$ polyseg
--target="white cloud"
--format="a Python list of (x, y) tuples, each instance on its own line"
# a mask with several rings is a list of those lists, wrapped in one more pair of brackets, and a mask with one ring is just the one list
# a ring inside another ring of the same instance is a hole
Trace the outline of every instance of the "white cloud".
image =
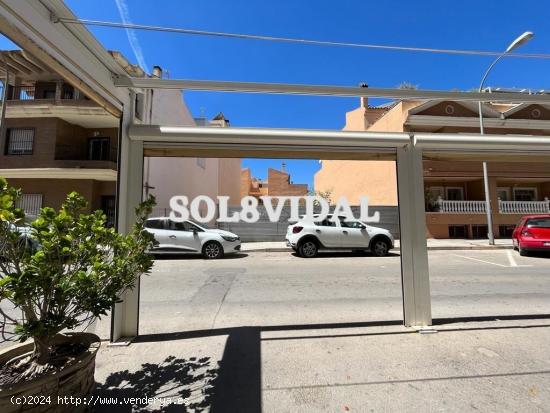
[[(145, 60), (142, 49), (136, 34), (135, 30), (126, 28), (126, 31), (129, 42), (139, 66), (145, 71), (148, 72), (148, 67)], [(130, 17), (128, 3), (127, 5), (126, 0), (115, 0), (121, 19), (124, 24), (131, 24), (132, 22)]]

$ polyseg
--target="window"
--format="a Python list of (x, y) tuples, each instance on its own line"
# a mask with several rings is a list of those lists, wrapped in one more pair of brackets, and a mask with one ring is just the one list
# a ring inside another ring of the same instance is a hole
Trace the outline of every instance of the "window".
[(164, 220), (162, 219), (150, 219), (146, 221), (145, 226), (146, 228), (155, 229), (164, 229)]
[(550, 218), (532, 218), (527, 220), (526, 225), (529, 228), (550, 228)]
[(472, 237), (475, 239), (487, 239), (488, 237), (488, 229), (487, 225), (472, 225)]
[(448, 230), (449, 228), (449, 238), (454, 239), (463, 239), (467, 238), (467, 226), (465, 225), (449, 225)]
[(106, 227), (114, 227), (115, 222), (116, 200), (115, 196), (110, 195), (108, 196), (101, 196), (101, 208), (106, 216)]
[(449, 200), (464, 200), (464, 191), (462, 187), (446, 187), (446, 199)]
[(537, 197), (537, 193), (536, 188), (532, 187), (515, 187), (517, 188), (513, 188), (514, 198), (515, 201), (535, 201)]
[(88, 160), (104, 160), (102, 161), (110, 160), (110, 138), (106, 137), (100, 137), (94, 138), (89, 139), (88, 156)]
[(515, 225), (499, 225), (499, 236), (502, 238), (511, 238), (514, 230), (515, 229)]
[(497, 190), (497, 197), (502, 201), (508, 201), (511, 199), (510, 194), (510, 188), (506, 187), (498, 187)]
[(29, 215), (36, 216), (38, 215), (42, 206), (42, 194), (23, 194), (17, 203), (17, 207), (22, 209), (25, 213), (25, 215)]
[(7, 132), (7, 136), (6, 155), (30, 155), (33, 153), (34, 133), (34, 129), (24, 128), (10, 128)]
[(429, 188), (428, 186), (428, 191), (432, 199), (436, 202), (439, 197), (444, 197), (444, 188), (441, 186), (430, 186)]
[(170, 230), (179, 231), (186, 231), (191, 232), (195, 231), (198, 232), (202, 232), (202, 229), (190, 222), (186, 221), (182, 222), (178, 222), (169, 220), (168, 223), (168, 227)]
[(339, 217), (340, 221), (340, 224), (342, 227), (360, 229), (364, 229), (365, 227), (361, 222), (357, 221), (345, 221), (345, 218), (343, 217)]
[(336, 223), (331, 220), (330, 217), (327, 217), (326, 219), (320, 222), (315, 222), (315, 225), (320, 226), (331, 227), (335, 227), (336, 225)]

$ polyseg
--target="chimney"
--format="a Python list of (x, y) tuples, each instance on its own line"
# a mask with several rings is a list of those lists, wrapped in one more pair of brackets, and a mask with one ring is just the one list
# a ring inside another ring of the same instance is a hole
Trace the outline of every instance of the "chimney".
[(163, 75), (163, 72), (161, 67), (157, 65), (156, 65), (153, 67), (152, 76), (153, 77), (161, 79)]
[[(361, 97), (360, 98), (360, 107), (366, 109), (368, 108), (368, 97), (364, 96), (363, 96)], [(363, 82), (359, 84), (360, 89), (361, 88), (368, 88), (368, 84)]]
[(283, 160), (282, 165), (281, 171), (283, 172), (286, 172), (286, 164)]

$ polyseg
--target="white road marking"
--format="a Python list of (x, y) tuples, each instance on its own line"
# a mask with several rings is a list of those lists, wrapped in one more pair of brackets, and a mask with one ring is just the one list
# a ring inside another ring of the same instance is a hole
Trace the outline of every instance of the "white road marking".
[(458, 257), (475, 261), (481, 262), (498, 266), (508, 268), (508, 266), (501, 264), (495, 263), (488, 261), (483, 260), (471, 257), (459, 255), (457, 254), (453, 254), (453, 255)]
[(510, 267), (517, 267), (518, 265), (513, 256), (512, 251), (508, 250), (506, 251), (507, 255), (510, 265)]
[(513, 256), (513, 252), (509, 250), (506, 250), (506, 254), (508, 258), (509, 264), (510, 265), (506, 265), (480, 259), (456, 254), (452, 254), (455, 256), (466, 259), (480, 262), (493, 265), (507, 268), (516, 267), (530, 267), (533, 265), (518, 265)]

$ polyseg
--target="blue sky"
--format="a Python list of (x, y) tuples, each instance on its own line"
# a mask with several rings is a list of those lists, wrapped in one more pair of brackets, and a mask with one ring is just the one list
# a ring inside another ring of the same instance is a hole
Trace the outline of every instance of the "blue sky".
[[(118, 0), (122, 5), (126, 4), (131, 20), (135, 23), (235, 32), (356, 42), (441, 48), (502, 50), (518, 35), (527, 30), (535, 32), (535, 38), (519, 51), (550, 53), (550, 9), (546, 1), (534, 0), (466, 0), (451, 2), (438, 0), (408, 1), (320, 0), (314, 1), (280, 0), (276, 1), (214, 0), (168, 0), (152, 2), (148, 0)], [(244, 40), (214, 38), (136, 31), (136, 37), (143, 52), (143, 60), (150, 66), (157, 64), (168, 70), (172, 78), (179, 78), (350, 85), (366, 82), (373, 87), (394, 87), (405, 80), (426, 89), (469, 89), (477, 86), (486, 66), (491, 62), (491, 57), (455, 56), (283, 44)], [(199, 115), (203, 111), (209, 118), (222, 110), (234, 126), (282, 127), (337, 129), (343, 127), (345, 112), (357, 106), (357, 100), (341, 98), (255, 95), (195, 92), (187, 92), (184, 98), (194, 114)], [(494, 86), (550, 89), (550, 60), (508, 58), (501, 61), (486, 84)], [(67, 4), (82, 18), (116, 21), (122, 20), (115, 0), (67, 0)], [(123, 29), (90, 28), (107, 48), (119, 50), (136, 63), (136, 58)], [(295, 182), (311, 182), (311, 174), (318, 166), (317, 161), (301, 162), (295, 170), (287, 161)], [(5, 48), (6, 42), (0, 42), (0, 47)]]

